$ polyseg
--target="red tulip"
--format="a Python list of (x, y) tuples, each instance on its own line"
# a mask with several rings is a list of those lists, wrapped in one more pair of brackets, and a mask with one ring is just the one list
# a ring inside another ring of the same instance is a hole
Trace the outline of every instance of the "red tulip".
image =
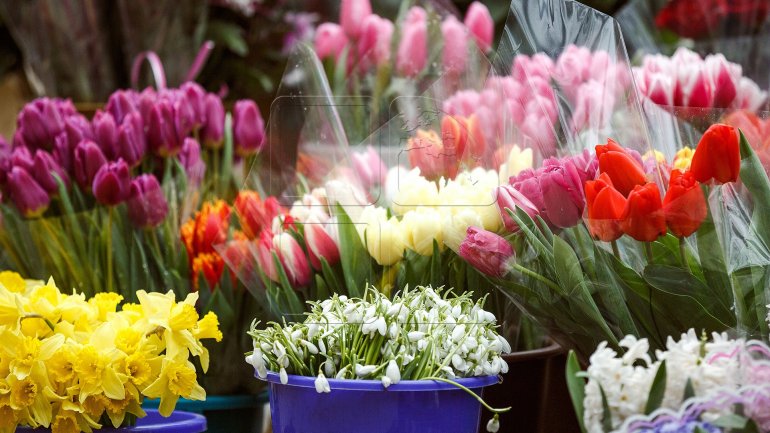
[(320, 258), (322, 258), (330, 265), (336, 264), (340, 259), (340, 255), (338, 243), (330, 229), (334, 229), (334, 227), (326, 227), (315, 220), (314, 222), (305, 222), (304, 227), (305, 242), (310, 258), (310, 262), (314, 269), (321, 270), (321, 263)]
[(679, 170), (673, 170), (670, 175), (669, 188), (663, 202), (663, 206), (666, 222), (670, 231), (678, 237), (688, 237), (696, 231), (707, 216), (707, 206), (704, 194), (700, 187), (700, 183), (696, 180), (690, 171), (683, 172)]
[(181, 228), (181, 236), (188, 252), (188, 256), (191, 260), (196, 256), (203, 253), (210, 253), (215, 251), (214, 245), (226, 242), (229, 225), (230, 208), (224, 201), (220, 200), (214, 202), (206, 202), (200, 211), (196, 213), (195, 217), (187, 221)]
[(635, 186), (628, 196), (627, 203), (621, 219), (621, 227), (624, 233), (639, 241), (648, 242), (654, 241), (660, 236), (666, 234), (666, 221), (662, 206), (661, 198), (658, 186), (651, 182), (644, 185), (639, 185)]
[(740, 161), (739, 138), (736, 130), (731, 126), (720, 124), (714, 124), (703, 135), (695, 151), (690, 169), (698, 182), (704, 183), (713, 179), (720, 183), (734, 182), (738, 179), (740, 168)]
[(282, 207), (276, 198), (271, 196), (262, 201), (258, 193), (251, 191), (241, 191), (236, 198), (234, 202), (234, 206), (240, 222), (241, 228), (248, 239), (256, 239), (264, 228), (270, 229), (274, 218), (279, 215), (285, 214), (286, 210)]
[(589, 229), (592, 235), (598, 239), (607, 242), (611, 242), (619, 238), (623, 233), (620, 226), (620, 221), (623, 216), (627, 201), (623, 195), (614, 188), (611, 179), (606, 173), (602, 173), (597, 180), (585, 182), (585, 191), (587, 204), (588, 222)]
[(599, 165), (600, 172), (608, 174), (612, 181), (613, 187), (627, 198), (636, 185), (644, 185), (647, 181), (647, 177), (641, 163), (632, 156), (629, 151), (622, 147), (612, 139), (609, 138), (606, 145), (597, 145), (595, 149)]
[(203, 253), (196, 256), (192, 261), (191, 272), (192, 270), (192, 277), (195, 290), (198, 290), (199, 286), (199, 282), (198, 278), (202, 274), (205, 279), (210, 289), (214, 289), (217, 285), (224, 271), (225, 265), (224, 260), (216, 253)]

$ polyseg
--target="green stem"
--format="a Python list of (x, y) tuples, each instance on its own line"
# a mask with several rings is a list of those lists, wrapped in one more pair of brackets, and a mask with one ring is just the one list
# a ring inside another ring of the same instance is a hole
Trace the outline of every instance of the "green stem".
[(649, 265), (653, 264), (653, 258), (652, 243), (650, 242), (645, 242), (644, 245), (646, 257)]
[(679, 250), (682, 262), (684, 266), (688, 271), (690, 273), (692, 273), (692, 271), (689, 264), (686, 253), (685, 244), (685, 240), (682, 236), (679, 239)]
[(450, 384), (459, 388), (467, 392), (483, 405), (487, 409), (491, 412), (496, 414), (499, 413), (503, 413), (508, 411), (512, 408), (509, 407), (498, 409), (493, 408), (486, 403), (482, 398), (472, 391), (466, 387), (454, 381), (447, 379), (439, 377), (425, 377), (420, 380), (431, 380), (438, 381)]
[(110, 206), (108, 209), (107, 241), (107, 268), (108, 292), (113, 292), (113, 265), (112, 261), (113, 256), (112, 245), (112, 227), (114, 207)]
[(522, 266), (517, 263), (513, 263), (513, 268), (524, 274), (529, 276), (545, 284), (550, 288), (555, 291), (559, 291), (560, 290), (557, 284), (545, 277), (533, 271)]

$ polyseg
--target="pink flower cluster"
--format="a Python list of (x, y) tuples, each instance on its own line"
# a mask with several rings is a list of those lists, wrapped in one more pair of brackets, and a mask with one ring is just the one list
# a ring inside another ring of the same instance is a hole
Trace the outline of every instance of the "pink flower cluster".
[[(341, 0), (340, 23), (325, 22), (318, 26), (315, 37), (315, 50), (320, 59), (331, 58), (337, 59), (346, 52), (348, 73), (355, 67), (362, 71), (391, 62), (391, 46), (394, 30), (394, 23), (373, 13), (369, 0)], [(458, 72), (463, 70), (468, 56), (468, 39), (474, 38), (480, 49), (486, 52), (491, 49), (494, 30), (494, 23), (486, 6), (476, 1), (468, 9), (463, 24), (454, 16), (447, 16), (440, 25), (443, 41), (442, 63), (447, 72)], [(414, 6), (408, 12), (400, 26), (401, 32), (395, 60), (396, 69), (399, 74), (410, 77), (416, 76), (426, 68), (429, 56), (428, 29), (428, 13), (422, 7)]]
[(552, 154), (555, 147), (558, 112), (555, 87), (562, 93), (572, 108), (571, 124), (572, 132), (578, 132), (588, 127), (600, 128), (605, 125), (614, 109), (616, 101), (629, 81), (627, 70), (620, 66), (604, 51), (591, 52), (588, 48), (569, 45), (555, 62), (545, 54), (539, 53), (532, 56), (522, 55), (515, 56), (510, 76), (490, 78), (481, 91), (467, 90), (459, 91), (443, 103), (443, 110), (450, 115), (470, 116), (475, 113), (479, 118), (488, 143), (506, 144), (513, 141), (528, 147), (538, 148), (544, 155)]
[(677, 50), (673, 56), (669, 57), (662, 55), (648, 55), (643, 58), (642, 66), (633, 70), (639, 92), (659, 105), (698, 108), (724, 108), (747, 109), (755, 112), (766, 102), (768, 94), (760, 89), (756, 83), (742, 75), (742, 66), (730, 62), (721, 54), (711, 54), (703, 58), (698, 54), (683, 47)]

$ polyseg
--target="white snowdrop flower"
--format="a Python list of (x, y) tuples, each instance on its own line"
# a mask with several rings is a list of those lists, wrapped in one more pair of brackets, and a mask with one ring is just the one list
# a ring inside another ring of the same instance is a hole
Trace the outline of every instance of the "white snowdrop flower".
[(345, 295), (341, 295), (337, 298), (342, 302), (347, 302), (348, 300), (347, 296)]
[(440, 369), (446, 374), (447, 378), (451, 379), (455, 379), (456, 377), (454, 370), (450, 367), (449, 366), (445, 366)]
[(366, 365), (356, 364), (355, 369), (355, 374), (359, 377), (364, 377), (372, 373), (377, 367), (378, 366), (372, 365)]
[(512, 350), (510, 345), (508, 341), (502, 336), (501, 335), (497, 335), (496, 337), (498, 341), (502, 344), (502, 353), (507, 353), (505, 354), (511, 353)]
[(311, 323), (308, 327), (307, 333), (307, 337), (309, 340), (312, 339), (318, 333), (319, 329), (319, 325), (316, 323)]
[(387, 376), (382, 376), (381, 378), (381, 382), (384, 388), (388, 388), (392, 383), (391, 379)]
[(503, 345), (501, 341), (497, 339), (493, 340), (495, 341), (490, 342), (487, 348), (494, 353), (498, 354), (502, 352), (503, 348)]
[(396, 339), (399, 333), (399, 329), (398, 325), (394, 322), (389, 326), (388, 333), (388, 337), (391, 339)]
[(330, 393), (331, 389), (328, 381), (322, 372), (320, 373), (314, 382), (317, 393)]
[(418, 351), (422, 351), (426, 349), (428, 344), (428, 340), (424, 339), (422, 339), (418, 341), (417, 344)]
[(380, 317), (374, 322), (374, 326), (376, 330), (381, 334), (379, 335), (385, 336), (387, 331), (387, 324), (384, 317)]
[(456, 305), (452, 308), (451, 312), (452, 316), (456, 318), (460, 316), (462, 313), (462, 308), (460, 305)]
[(401, 378), (400, 369), (399, 371), (398, 365), (395, 360), (391, 359), (388, 364), (386, 368), (385, 375), (384, 377), (388, 377), (390, 379), (391, 383), (396, 384), (400, 382)]
[(404, 355), (402, 359), (402, 365), (406, 366), (414, 360), (414, 356), (412, 355), (407, 355), (409, 354), (405, 355)]
[(452, 356), (452, 361), (451, 359), (452, 364), (456, 370), (463, 371), (463, 372), (467, 370), (468, 366), (466, 362), (457, 354), (456, 354)]
[(300, 329), (293, 331), (291, 334), (291, 340), (295, 342), (300, 339), (303, 335), (303, 334), (302, 330), (298, 330)]
[(286, 371), (285, 368), (281, 368), (279, 373), (280, 381), (284, 385), (288, 383), (288, 376)]
[(326, 354), (327, 353), (327, 349), (323, 339), (319, 339), (321, 340), (318, 340), (318, 346), (320, 353)]
[(401, 303), (394, 303), (392, 304), (391, 304), (387, 311), (386, 315), (391, 317), (394, 316), (398, 315), (403, 306)]
[(300, 343), (304, 345), (308, 350), (309, 353), (313, 355), (318, 354), (319, 351), (317, 346), (310, 342), (306, 340), (300, 340)]
[(347, 372), (348, 366), (346, 366), (344, 367), (338, 371), (335, 377), (337, 379), (344, 379), (344, 377)]
[(496, 415), (491, 419), (490, 419), (486, 426), (487, 432), (494, 433), (498, 432), (500, 427), (499, 419), (497, 415)]
[(452, 336), (451, 337), (452, 341), (457, 342), (455, 343), (462, 341), (460, 340), (464, 337), (465, 331), (465, 326), (466, 325), (463, 324), (456, 326), (452, 332)]
[(473, 372), (473, 376), (479, 376), (483, 375), (484, 371), (482, 367), (478, 365), (474, 367)]
[(331, 359), (327, 359), (324, 363), (324, 372), (326, 376), (332, 377), (334, 373), (335, 366), (333, 361)]
[(260, 344), (260, 347), (263, 352), (268, 352), (272, 350), (273, 346), (268, 343), (264, 342)]
[(425, 333), (423, 332), (417, 331), (413, 331), (408, 333), (408, 338), (410, 342), (417, 342), (421, 340), (425, 337)]

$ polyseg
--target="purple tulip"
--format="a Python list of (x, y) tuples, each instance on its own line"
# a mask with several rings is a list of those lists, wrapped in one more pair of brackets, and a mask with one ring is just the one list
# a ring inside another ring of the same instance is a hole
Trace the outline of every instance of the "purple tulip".
[(74, 149), (82, 140), (95, 140), (92, 124), (82, 115), (68, 117), (65, 122), (65, 131), (71, 149)]
[(163, 191), (156, 177), (150, 174), (142, 174), (136, 178), (131, 182), (129, 199), (128, 200), (128, 216), (132, 223), (137, 227), (148, 228), (154, 227), (160, 224), (165, 218), (168, 212), (168, 205)]
[(110, 160), (116, 160), (120, 154), (117, 139), (117, 125), (114, 118), (109, 112), (97, 111), (93, 119), (94, 134), (97, 142), (107, 158)]
[(264, 137), (264, 123), (262, 117), (256, 104), (253, 100), (240, 100), (235, 103), (233, 119), (233, 132), (236, 152), (239, 156), (243, 157), (254, 154), (260, 150), (262, 146)]
[(131, 181), (128, 164), (121, 159), (116, 162), (111, 162), (104, 165), (99, 169), (94, 177), (92, 187), (93, 193), (97, 201), (101, 204), (109, 206), (114, 206), (128, 199), (130, 193)]
[(154, 154), (164, 157), (176, 154), (179, 150), (181, 142), (177, 133), (175, 125), (175, 120), (174, 109), (169, 101), (160, 101), (154, 105), (150, 111), (147, 132), (148, 143), (151, 150)]
[(11, 158), (12, 150), (10, 144), (6, 141), (4, 137), (0, 136), (0, 185), (6, 183), (7, 175), (10, 170), (12, 166)]
[(51, 154), (42, 150), (36, 150), (34, 158), (34, 165), (31, 173), (39, 184), (48, 194), (53, 195), (58, 194), (59, 185), (54, 176), (55, 173), (68, 188), (70, 180), (68, 174), (61, 165), (59, 165)]
[(138, 112), (132, 112), (125, 117), (123, 123), (118, 129), (118, 134), (117, 138), (118, 146), (118, 156), (127, 162), (130, 167), (135, 167), (140, 164), (147, 148), (143, 122), (141, 116)]
[(194, 82), (186, 82), (179, 87), (182, 94), (182, 100), (186, 106), (190, 108), (193, 114), (193, 129), (197, 129), (206, 124), (207, 117), (206, 104), (207, 93), (200, 85)]
[(465, 238), (459, 248), (458, 253), (461, 257), (475, 268), (485, 274), (495, 277), (503, 277), (507, 272), (507, 264), (514, 256), (513, 250), (509, 242), (502, 237), (494, 233), (475, 227), (469, 227)]
[(54, 138), (64, 130), (66, 117), (77, 115), (71, 101), (46, 98), (38, 98), (25, 106), (19, 114), (17, 122), (17, 130), (14, 139), (14, 143), (22, 143), (34, 150), (40, 148), (48, 150), (53, 146)]
[(90, 191), (94, 178), (99, 169), (107, 163), (107, 160), (99, 147), (95, 142), (88, 140), (84, 140), (77, 145), (74, 152), (74, 170), (75, 180), (82, 190), (86, 191)]
[(149, 124), (150, 113), (156, 102), (157, 98), (157, 94), (153, 88), (149, 87), (141, 92), (138, 96), (138, 100), (137, 105), (140, 113), (145, 124)]
[(112, 115), (118, 125), (122, 124), (127, 115), (138, 110), (138, 94), (133, 90), (119, 90), (111, 94), (106, 105), (105, 110)]
[(46, 211), (50, 203), (50, 198), (48, 194), (23, 167), (14, 166), (8, 175), (7, 190), (15, 205), (21, 214), (28, 218), (40, 216)]
[(201, 148), (198, 142), (192, 138), (186, 138), (184, 142), (182, 149), (179, 155), (179, 160), (185, 169), (189, 182), (198, 185), (202, 180), (205, 173), (206, 167), (205, 163), (201, 160)]
[(201, 140), (206, 147), (214, 149), (218, 148), (222, 145), (223, 141), (225, 117), (225, 112), (221, 98), (214, 94), (209, 93), (205, 99), (205, 114), (206, 122), (201, 132)]
[(176, 129), (178, 140), (181, 142), (194, 131), (197, 123), (197, 116), (193, 106), (188, 103), (183, 98), (178, 100), (173, 104), (174, 114), (174, 124)]
[(14, 147), (11, 153), (11, 161), (13, 166), (18, 166), (23, 168), (28, 172), (32, 171), (32, 168), (34, 164), (33, 156), (29, 149), (25, 147)]

